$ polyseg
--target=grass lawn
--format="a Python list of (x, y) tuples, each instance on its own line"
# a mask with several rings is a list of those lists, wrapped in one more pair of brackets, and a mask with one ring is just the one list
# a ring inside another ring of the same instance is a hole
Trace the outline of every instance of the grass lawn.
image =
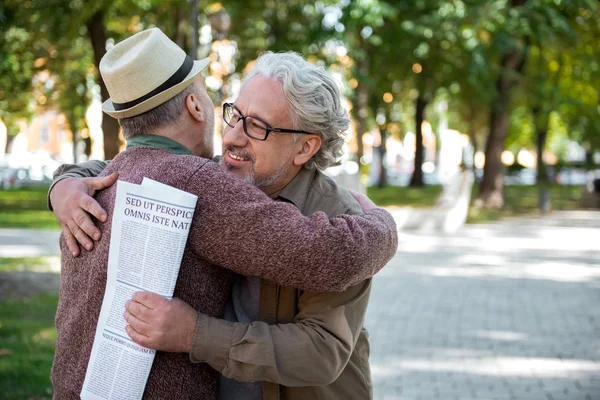
[(381, 189), (374, 187), (367, 187), (367, 194), (370, 199), (379, 206), (394, 206), (431, 207), (435, 205), (436, 201), (442, 192), (442, 186), (436, 185), (434, 186), (426, 186), (419, 188), (392, 186), (388, 186)]
[(54, 327), (54, 318), (59, 294), (39, 294), (26, 299), (11, 299), (0, 302), (0, 398), (7, 400), (28, 399), (52, 399), (52, 389), (49, 377), (54, 353), (56, 337), (56, 331)]
[[(505, 206), (501, 210), (470, 208), (467, 220), (467, 223), (476, 223), (492, 221), (507, 217), (511, 217), (533, 215), (539, 214), (538, 198), (539, 188), (537, 185), (511, 185), (505, 187)], [(562, 186), (554, 185), (548, 188), (550, 196), (551, 210), (574, 210), (580, 208), (581, 186)], [(472, 200), (476, 197), (479, 188), (474, 185), (472, 195)]]
[(45, 257), (37, 257), (15, 258), (0, 258), (0, 273), (5, 272), (31, 271), (38, 272), (51, 272), (53, 269), (53, 265), (60, 264), (60, 258), (57, 256), (49, 256)]
[(18, 228), (41, 229), (61, 229), (53, 214), (47, 210), (47, 197), (48, 187), (37, 187), (35, 188), (30, 188), (11, 190), (0, 190), (0, 228)]
[[(467, 223), (474, 223), (486, 222), (508, 217), (531, 215), (538, 213), (538, 195), (539, 187), (535, 185), (511, 185), (505, 187), (505, 207), (500, 210), (470, 208)], [(442, 186), (426, 186), (419, 188), (389, 186), (382, 189), (375, 187), (368, 187), (367, 192), (368, 196), (379, 206), (401, 206), (424, 207), (433, 207), (442, 192)], [(552, 210), (572, 210), (580, 208), (579, 204), (582, 190), (581, 186), (560, 186), (556, 185), (549, 188)], [(479, 189), (477, 185), (473, 185), (472, 200), (476, 197)]]
[[(0, 258), (0, 280), (6, 279), (10, 288), (0, 294), (0, 398), (8, 400), (13, 399), (52, 399), (52, 390), (49, 377), (55, 348), (56, 334), (54, 319), (58, 298), (58, 293), (39, 293), (49, 289), (47, 274), (35, 274), (39, 272), (49, 272), (60, 259), (56, 256), (49, 257)], [(24, 290), (19, 280), (11, 281), (12, 272), (31, 271), (38, 278), (29, 282), (32, 286)], [(19, 293), (17, 298), (14, 293)]]

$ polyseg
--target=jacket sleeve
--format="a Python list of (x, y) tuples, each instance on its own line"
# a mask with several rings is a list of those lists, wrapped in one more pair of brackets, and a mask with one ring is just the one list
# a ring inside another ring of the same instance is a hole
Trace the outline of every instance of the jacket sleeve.
[(49, 189), (47, 197), (48, 207), (49, 211), (54, 211), (50, 202), (50, 193), (55, 185), (59, 182), (64, 179), (73, 177), (77, 178), (94, 177), (98, 176), (108, 165), (110, 161), (91, 160), (89, 161), (77, 164), (63, 164), (57, 168), (53, 175), (54, 180)]
[(198, 320), (190, 356), (191, 362), (206, 362), (226, 377), (240, 381), (267, 381), (287, 386), (315, 386), (328, 385), (337, 379), (347, 365), (363, 325), (371, 287), (371, 281), (367, 280), (342, 292), (319, 293), (313, 292), (304, 292), (299, 299), (299, 311), (292, 323), (287, 324), (269, 325), (263, 322), (255, 322), (251, 324), (234, 323), (200, 314)]
[(188, 191), (199, 196), (187, 245), (198, 257), (246, 276), (256, 276), (271, 280), (280, 285), (318, 292), (343, 290), (373, 276), (394, 256), (397, 248), (397, 233), (394, 219), (386, 210), (376, 209), (360, 215), (346, 215), (330, 219), (322, 211), (305, 218), (293, 204), (272, 201), (262, 191), (223, 171), (214, 163), (207, 163), (189, 178)]

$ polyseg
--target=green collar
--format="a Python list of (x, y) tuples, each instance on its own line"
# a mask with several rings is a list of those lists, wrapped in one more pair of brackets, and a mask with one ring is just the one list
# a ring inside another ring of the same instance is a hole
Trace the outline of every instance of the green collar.
[(135, 147), (139, 146), (160, 148), (168, 151), (171, 153), (178, 155), (194, 155), (186, 147), (179, 143), (169, 138), (163, 136), (151, 135), (137, 135), (127, 140), (127, 148)]

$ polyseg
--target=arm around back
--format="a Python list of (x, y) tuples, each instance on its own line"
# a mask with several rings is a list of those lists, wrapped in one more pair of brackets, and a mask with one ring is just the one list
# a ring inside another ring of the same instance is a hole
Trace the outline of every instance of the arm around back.
[(383, 209), (375, 209), (361, 215), (346, 215), (330, 219), (321, 211), (305, 218), (294, 205), (281, 202), (274, 202), (262, 192), (239, 179), (221, 170), (217, 164), (207, 163), (193, 174), (188, 181), (188, 191), (199, 196), (188, 244), (191, 250), (210, 262), (247, 276), (258, 276), (274, 281), (280, 285), (315, 291), (340, 291), (371, 277), (381, 269), (395, 254), (397, 247), (397, 233), (395, 223), (391, 215)]
[(53, 189), (56, 184), (66, 178), (77, 178), (96, 177), (109, 165), (110, 161), (93, 160), (77, 164), (64, 164), (58, 167), (53, 174), (53, 182), (50, 187), (48, 193), (48, 209), (53, 212), (53, 208), (50, 196)]

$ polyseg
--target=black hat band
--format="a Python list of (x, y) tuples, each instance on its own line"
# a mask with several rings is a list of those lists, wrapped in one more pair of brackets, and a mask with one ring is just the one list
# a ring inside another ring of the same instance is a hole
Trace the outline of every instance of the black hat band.
[(140, 98), (124, 103), (119, 103), (113, 102), (114, 109), (117, 111), (128, 109), (135, 106), (172, 87), (182, 82), (192, 69), (194, 64), (193, 59), (189, 56), (186, 55), (184, 62), (178, 70), (162, 84), (158, 87)]

